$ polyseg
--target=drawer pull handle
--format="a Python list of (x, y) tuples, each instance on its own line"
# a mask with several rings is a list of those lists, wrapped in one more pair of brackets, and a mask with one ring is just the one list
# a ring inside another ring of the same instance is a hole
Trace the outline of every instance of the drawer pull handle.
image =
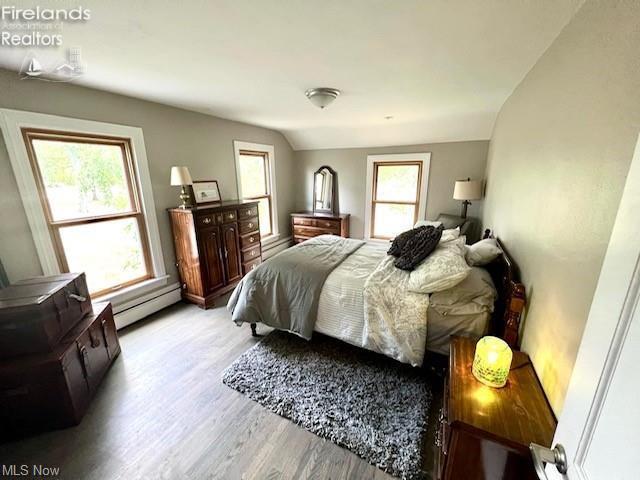
[(254, 242), (254, 237), (252, 236), (249, 237), (249, 242), (252, 243)]
[(203, 219), (203, 223), (206, 224), (212, 223), (211, 222), (211, 218), (207, 217)]
[(249, 228), (253, 228), (254, 224), (253, 226), (253, 223), (250, 222), (248, 225)]
[(84, 302), (88, 299), (84, 296), (79, 295), (72, 293), (67, 293), (68, 297), (75, 300), (79, 302)]
[(246, 216), (247, 214), (248, 216), (252, 214), (253, 213), (252, 210), (247, 210), (246, 212)]
[(325, 226), (327, 227), (331, 227), (331, 223), (327, 222), (325, 222)]
[(228, 215), (229, 219), (234, 219), (235, 217), (233, 213), (232, 213)]

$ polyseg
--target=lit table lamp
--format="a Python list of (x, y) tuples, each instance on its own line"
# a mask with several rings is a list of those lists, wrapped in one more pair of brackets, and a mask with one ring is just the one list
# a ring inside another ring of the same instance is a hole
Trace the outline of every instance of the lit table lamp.
[(191, 206), (186, 202), (189, 200), (190, 196), (186, 188), (187, 185), (192, 185), (193, 183), (192, 178), (189, 171), (187, 167), (183, 166), (173, 166), (171, 169), (171, 177), (170, 184), (173, 186), (181, 186), (180, 198), (182, 202), (179, 208), (186, 208)]
[(482, 181), (478, 180), (472, 180), (469, 178), (466, 180), (460, 180), (455, 182), (454, 193), (453, 198), (456, 200), (462, 200), (461, 218), (467, 218), (467, 206), (471, 204), (470, 200), (478, 200), (482, 198)]
[(490, 387), (499, 388), (503, 387), (506, 383), (508, 375), (510, 370), (512, 358), (512, 351), (506, 342), (499, 338), (491, 336), (485, 336), (479, 340), (476, 346), (475, 355), (472, 370), (474, 377), (482, 383)]

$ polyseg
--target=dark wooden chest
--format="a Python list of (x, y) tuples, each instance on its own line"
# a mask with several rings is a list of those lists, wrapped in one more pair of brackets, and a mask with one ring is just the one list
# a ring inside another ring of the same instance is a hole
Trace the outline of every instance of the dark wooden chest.
[(5, 358), (34, 353), (51, 352), (67, 332), (86, 315), (91, 312), (92, 306), (84, 274), (69, 273), (53, 276), (31, 278), (20, 281), (0, 291), (0, 358)]
[(11, 438), (35, 431), (70, 426), (80, 422), (91, 400), (107, 370), (120, 351), (111, 305), (107, 303), (94, 304), (94, 313), (88, 315), (71, 329), (52, 352), (18, 357), (0, 361), (0, 438)]
[(183, 299), (196, 304), (203, 308), (208, 308), (214, 305), (216, 299), (234, 289), (243, 276), (260, 264), (262, 260), (262, 253), (258, 207), (258, 201), (235, 201), (229, 200), (210, 205), (201, 205), (196, 207), (169, 209), (175, 247), (176, 263), (181, 279)]

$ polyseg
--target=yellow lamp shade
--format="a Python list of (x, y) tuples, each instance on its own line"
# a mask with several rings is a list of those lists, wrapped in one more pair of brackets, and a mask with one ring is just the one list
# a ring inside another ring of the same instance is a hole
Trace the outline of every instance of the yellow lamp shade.
[(503, 387), (506, 383), (510, 369), (512, 358), (512, 352), (507, 343), (503, 340), (499, 338), (491, 336), (485, 336), (479, 340), (476, 346), (475, 355), (472, 370), (474, 377), (485, 385), (496, 388)]

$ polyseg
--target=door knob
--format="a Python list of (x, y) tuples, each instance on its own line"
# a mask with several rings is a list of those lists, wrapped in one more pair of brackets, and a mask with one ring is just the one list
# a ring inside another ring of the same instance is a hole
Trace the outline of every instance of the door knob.
[(566, 474), (568, 469), (567, 462), (566, 453), (562, 445), (558, 444), (552, 449), (547, 448), (532, 442), (529, 447), (531, 452), (535, 469), (539, 479), (542, 480), (548, 480), (545, 470), (545, 464), (549, 463), (554, 464), (559, 473)]

